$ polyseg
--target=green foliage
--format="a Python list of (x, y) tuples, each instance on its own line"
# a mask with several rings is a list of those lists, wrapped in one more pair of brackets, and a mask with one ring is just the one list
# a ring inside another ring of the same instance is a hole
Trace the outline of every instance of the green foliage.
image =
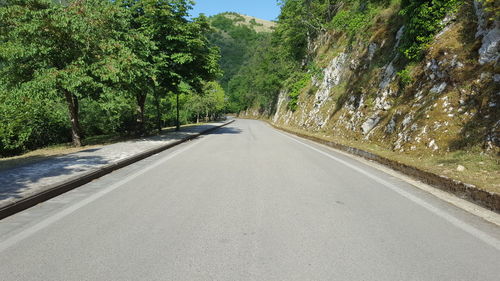
[(33, 0), (4, 0), (0, 6), (0, 143), (0, 155), (10, 155), (50, 144), (64, 142), (72, 138), (75, 145), (80, 145), (83, 135), (112, 134), (147, 133), (167, 118), (161, 111), (171, 110), (168, 100), (182, 83), (189, 85), (193, 92), (202, 92), (204, 83), (218, 77), (220, 73), (218, 64), (219, 51), (211, 46), (206, 36), (210, 28), (207, 18), (202, 16), (192, 20), (188, 20), (188, 11), (193, 3), (188, 0), (120, 0), (116, 1), (100, 0), (69, 1)]
[(20, 153), (26, 150), (32, 149), (54, 143), (65, 142), (70, 141), (70, 128), (67, 119), (67, 114), (63, 103), (55, 99), (52, 100), (41, 97), (30, 97), (25, 95), (21, 92), (9, 92), (0, 90), (0, 120), (3, 120), (0, 124), (0, 155), (6, 156)]
[(500, 20), (500, 6), (498, 2), (498, 0), (479, 0), (484, 8), (484, 9), (488, 14), (488, 19), (491, 21), (498, 20), (496, 21)]
[(135, 126), (135, 105), (134, 100), (130, 99), (128, 95), (102, 94), (99, 99), (84, 99), (81, 103), (81, 117), (82, 115), (81, 125), (87, 136), (105, 135), (114, 134), (112, 135), (123, 134), (132, 134)]
[(191, 105), (187, 108), (191, 110), (191, 115), (196, 118), (197, 123), (203, 115), (206, 121), (210, 119), (216, 119), (223, 113), (226, 106), (226, 98), (224, 90), (219, 83), (215, 82), (209, 82), (204, 85), (203, 93), (199, 95), (192, 95), (189, 104)]
[(219, 81), (225, 90), (228, 91), (228, 83), (236, 74), (249, 58), (250, 53), (256, 46), (263, 35), (258, 33), (252, 28), (248, 26), (239, 24), (240, 18), (244, 20), (241, 16), (235, 13), (225, 13), (213, 16), (209, 18), (210, 23), (214, 28), (210, 34), (209, 39), (211, 43), (219, 48), (221, 53), (220, 66), (224, 74)]
[[(226, 90), (229, 97), (228, 109), (233, 112), (238, 112), (251, 107), (258, 107), (269, 112), (276, 103), (280, 90), (294, 73), (304, 73), (309, 71), (311, 75), (318, 77), (322, 76), (322, 70), (313, 63), (304, 64), (308, 41), (325, 30), (326, 23), (330, 22), (335, 13), (335, 1), (327, 0), (312, 1), (300, 0), (286, 0), (280, 2), (282, 9), (277, 26), (272, 34), (261, 34), (253, 41), (242, 41), (246, 45), (244, 55), (240, 56), (241, 60), (232, 60), (236, 66), (229, 69), (235, 72), (225, 71), (227, 84)], [(244, 48), (235, 48), (235, 45), (227, 44), (228, 50), (224, 50), (225, 46), (221, 46), (223, 60), (227, 53), (231, 53), (234, 49), (240, 50)], [(296, 107), (296, 101), (301, 88), (294, 91), (291, 97), (291, 108)], [(221, 68), (226, 69), (223, 61)], [(301, 80), (302, 76), (293, 81)]]
[(259, 23), (254, 19), (253, 18), (249, 21), (252, 26), (265, 26), (261, 23)]
[[(66, 5), (56, 4), (52, 1), (42, 0), (25, 1), (9, 0), (6, 6), (0, 8), (0, 60), (4, 63), (0, 73), (7, 92), (20, 92), (19, 96), (23, 96), (32, 99), (65, 101), (69, 112), (74, 145), (80, 145), (82, 136), (81, 130), (79, 108), (82, 98), (95, 99), (105, 91), (110, 90), (109, 86), (125, 79), (123, 70), (138, 64), (130, 49), (131, 41), (140, 40), (136, 37), (129, 37), (127, 13), (111, 2), (100, 0), (76, 1)], [(54, 94), (50, 98), (47, 92)]]
[[(250, 43), (246, 43), (248, 47), (243, 58), (234, 69), (238, 71), (229, 74), (226, 88), (229, 98), (228, 106), (230, 111), (237, 112), (244, 110), (250, 107), (258, 107), (262, 110), (270, 111), (276, 103), (280, 90), (294, 73), (302, 73), (309, 72), (310, 74), (299, 74), (320, 77), (323, 70), (312, 63), (304, 63), (308, 41), (327, 29), (326, 25), (335, 16), (336, 1), (330, 0), (309, 1), (305, 0), (286, 0), (279, 2), (282, 8), (275, 31), (271, 34), (260, 34), (256, 40)], [(291, 108), (295, 108), (299, 92), (303, 87), (297, 84), (298, 89), (292, 91), (291, 102)], [(290, 79), (299, 83), (302, 77)], [(226, 52), (222, 46), (223, 60)], [(234, 49), (231, 45), (229, 52)]]
[(417, 61), (421, 59), (425, 50), (433, 39), (435, 34), (443, 28), (442, 21), (445, 17), (447, 15), (455, 11), (461, 0), (403, 0), (400, 14), (404, 16), (407, 22), (405, 26), (404, 34), (401, 46), (401, 51), (409, 61)]
[(278, 25), (276, 29), (276, 38), (281, 41), (284, 49), (293, 59), (300, 60), (306, 55), (307, 44), (309, 39), (313, 39), (319, 34), (325, 30), (325, 26), (332, 18), (335, 14), (337, 0), (318, 0), (314, 1), (304, 0), (282, 0), (278, 1), (281, 6), (281, 13), (278, 19)]
[(311, 76), (311, 77), (315, 77), (317, 80), (321, 80), (325, 77), (324, 76), (323, 68), (320, 67), (313, 61), (309, 63), (307, 71)]
[(228, 89), (229, 98), (232, 108), (237, 109), (236, 112), (255, 106), (269, 110), (277, 100), (278, 93), (284, 82), (295, 69), (295, 62), (287, 57), (281, 46), (274, 41), (274, 34), (268, 34), (260, 40), (258, 46), (252, 52), (248, 61), (229, 82)]
[(301, 94), (305, 87), (307, 87), (311, 82), (311, 75), (309, 74), (304, 74), (294, 78), (297, 79), (294, 83), (292, 83), (288, 90), (289, 92), (288, 96), (289, 98), (288, 107), (291, 111), (295, 111), (297, 108), (299, 95)]
[(405, 87), (409, 85), (413, 82), (413, 78), (409, 69), (406, 68), (402, 70), (398, 72), (397, 71), (397, 75), (399, 79), (399, 81), (400, 87), (404, 89)]
[(353, 36), (360, 33), (360, 32), (365, 33), (367, 29), (372, 23), (373, 18), (376, 14), (377, 10), (372, 3), (368, 2), (360, 2), (356, 5), (352, 5), (350, 9), (345, 9), (337, 12), (328, 26), (329, 28), (345, 32), (351, 36)]

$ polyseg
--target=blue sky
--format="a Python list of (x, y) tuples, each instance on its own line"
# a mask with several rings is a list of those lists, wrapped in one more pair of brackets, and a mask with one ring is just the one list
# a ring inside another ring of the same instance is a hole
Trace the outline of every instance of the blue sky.
[(198, 14), (203, 13), (208, 16), (209, 16), (223, 12), (235, 12), (267, 20), (275, 20), (279, 14), (280, 10), (277, 4), (276, 0), (195, 0), (196, 4), (191, 12), (191, 16), (198, 16)]

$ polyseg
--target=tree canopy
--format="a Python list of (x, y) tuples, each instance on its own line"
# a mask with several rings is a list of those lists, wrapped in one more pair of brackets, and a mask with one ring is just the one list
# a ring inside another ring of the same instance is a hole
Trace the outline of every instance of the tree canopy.
[(84, 0), (62, 1), (40, 0), (5, 0), (0, 7), (0, 116), (2, 120), (0, 127), (0, 154), (7, 155), (53, 143), (63, 142), (71, 138), (74, 145), (80, 146), (85, 135), (117, 133), (148, 133), (155, 127), (160, 129), (166, 123), (164, 111), (171, 110), (170, 95), (180, 92), (179, 85), (188, 85), (193, 95), (202, 92), (205, 84), (217, 78), (221, 73), (218, 65), (219, 51), (210, 45), (207, 36), (210, 27), (205, 16), (189, 20), (188, 12), (193, 2), (186, 0)]

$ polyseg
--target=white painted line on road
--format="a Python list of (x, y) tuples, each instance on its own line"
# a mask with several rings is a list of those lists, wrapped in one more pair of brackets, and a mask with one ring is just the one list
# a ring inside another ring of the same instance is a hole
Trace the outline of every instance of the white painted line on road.
[(0, 243), (0, 252), (1, 252), (41, 230), (49, 226), (85, 206), (100, 198), (118, 188), (129, 181), (161, 165), (198, 144), (208, 137), (205, 137), (181, 149), (170, 154), (164, 158), (162, 158), (153, 164), (137, 172), (132, 174), (102, 190), (67, 208), (53, 215), (30, 227), (13, 236), (8, 238)]
[(438, 216), (444, 219), (455, 226), (470, 234), (491, 246), (500, 251), (500, 241), (476, 228), (439, 209), (419, 198), (405, 191), (393, 184), (354, 165), (323, 151), (290, 136), (275, 130), (275, 132), (309, 148), (348, 167), (364, 175), (385, 186), (417, 204)]

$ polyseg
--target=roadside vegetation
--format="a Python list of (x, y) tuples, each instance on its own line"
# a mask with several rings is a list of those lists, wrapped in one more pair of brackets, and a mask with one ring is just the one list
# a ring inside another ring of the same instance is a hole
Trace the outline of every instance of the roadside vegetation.
[[(226, 12), (210, 17), (209, 22), (213, 28), (208, 37), (211, 43), (220, 48), (221, 53), (220, 66), (224, 74), (218, 81), (226, 93), (228, 98), (227, 111), (235, 113), (240, 111), (246, 106), (242, 96), (241, 89), (248, 89), (251, 85), (240, 86), (236, 85), (241, 82), (239, 78), (243, 72), (252, 68), (247, 66), (253, 61), (262, 59), (257, 55), (256, 51), (261, 51), (274, 29), (275, 23), (254, 18), (230, 12)], [(251, 77), (252, 73), (245, 73), (245, 79)]]
[[(226, 77), (232, 100), (237, 104), (234, 108), (245, 110), (249, 108), (258, 108), (263, 112), (272, 112), (281, 89), (288, 89), (290, 94), (290, 109), (294, 110), (297, 97), (297, 87), (303, 84), (304, 75), (314, 73), (314, 69), (318, 67), (315, 63), (322, 58), (315, 58), (308, 46), (320, 35), (330, 31), (345, 33), (348, 41), (353, 43), (358, 39), (362, 39), (371, 36), (369, 27), (373, 25), (377, 15), (389, 6), (400, 7), (399, 17), (394, 21), (405, 25), (402, 43), (397, 51), (402, 54), (399, 64), (403, 66), (412, 62), (421, 60), (429, 43), (437, 32), (443, 27), (442, 22), (446, 15), (455, 10), (462, 0), (437, 0), (433, 1), (419, 0), (371, 0), (367, 1), (355, 0), (320, 0), (316, 1), (300, 0), (281, 0), (282, 9), (274, 33), (262, 36), (250, 56), (247, 63), (241, 67), (234, 76)], [(401, 67), (402, 84), (408, 82), (407, 72)]]
[[(484, 153), (476, 147), (473, 151), (456, 151), (448, 153), (431, 153), (424, 151), (417, 151), (409, 153), (401, 153), (393, 151), (375, 143), (369, 143), (353, 139), (347, 139), (322, 132), (312, 132), (307, 130), (281, 125), (279, 126), (289, 131), (305, 135), (364, 150), (389, 159), (429, 172), (444, 176), (474, 185), (490, 192), (500, 193), (500, 159), (495, 155)], [(456, 170), (459, 167), (464, 170)]]
[(128, 136), (149, 134), (166, 126), (175, 125), (178, 118), (183, 123), (218, 117), (224, 109), (224, 94), (214, 81), (222, 75), (218, 64), (220, 56), (218, 48), (212, 46), (206, 37), (211, 28), (206, 17), (188, 18), (192, 2), (187, 0), (121, 0), (115, 1), (97, 0), (54, 1), (50, 0), (5, 0), (0, 3), (0, 157), (10, 156), (46, 146), (70, 141), (77, 147), (87, 143), (85, 139), (101, 135), (115, 135)]

